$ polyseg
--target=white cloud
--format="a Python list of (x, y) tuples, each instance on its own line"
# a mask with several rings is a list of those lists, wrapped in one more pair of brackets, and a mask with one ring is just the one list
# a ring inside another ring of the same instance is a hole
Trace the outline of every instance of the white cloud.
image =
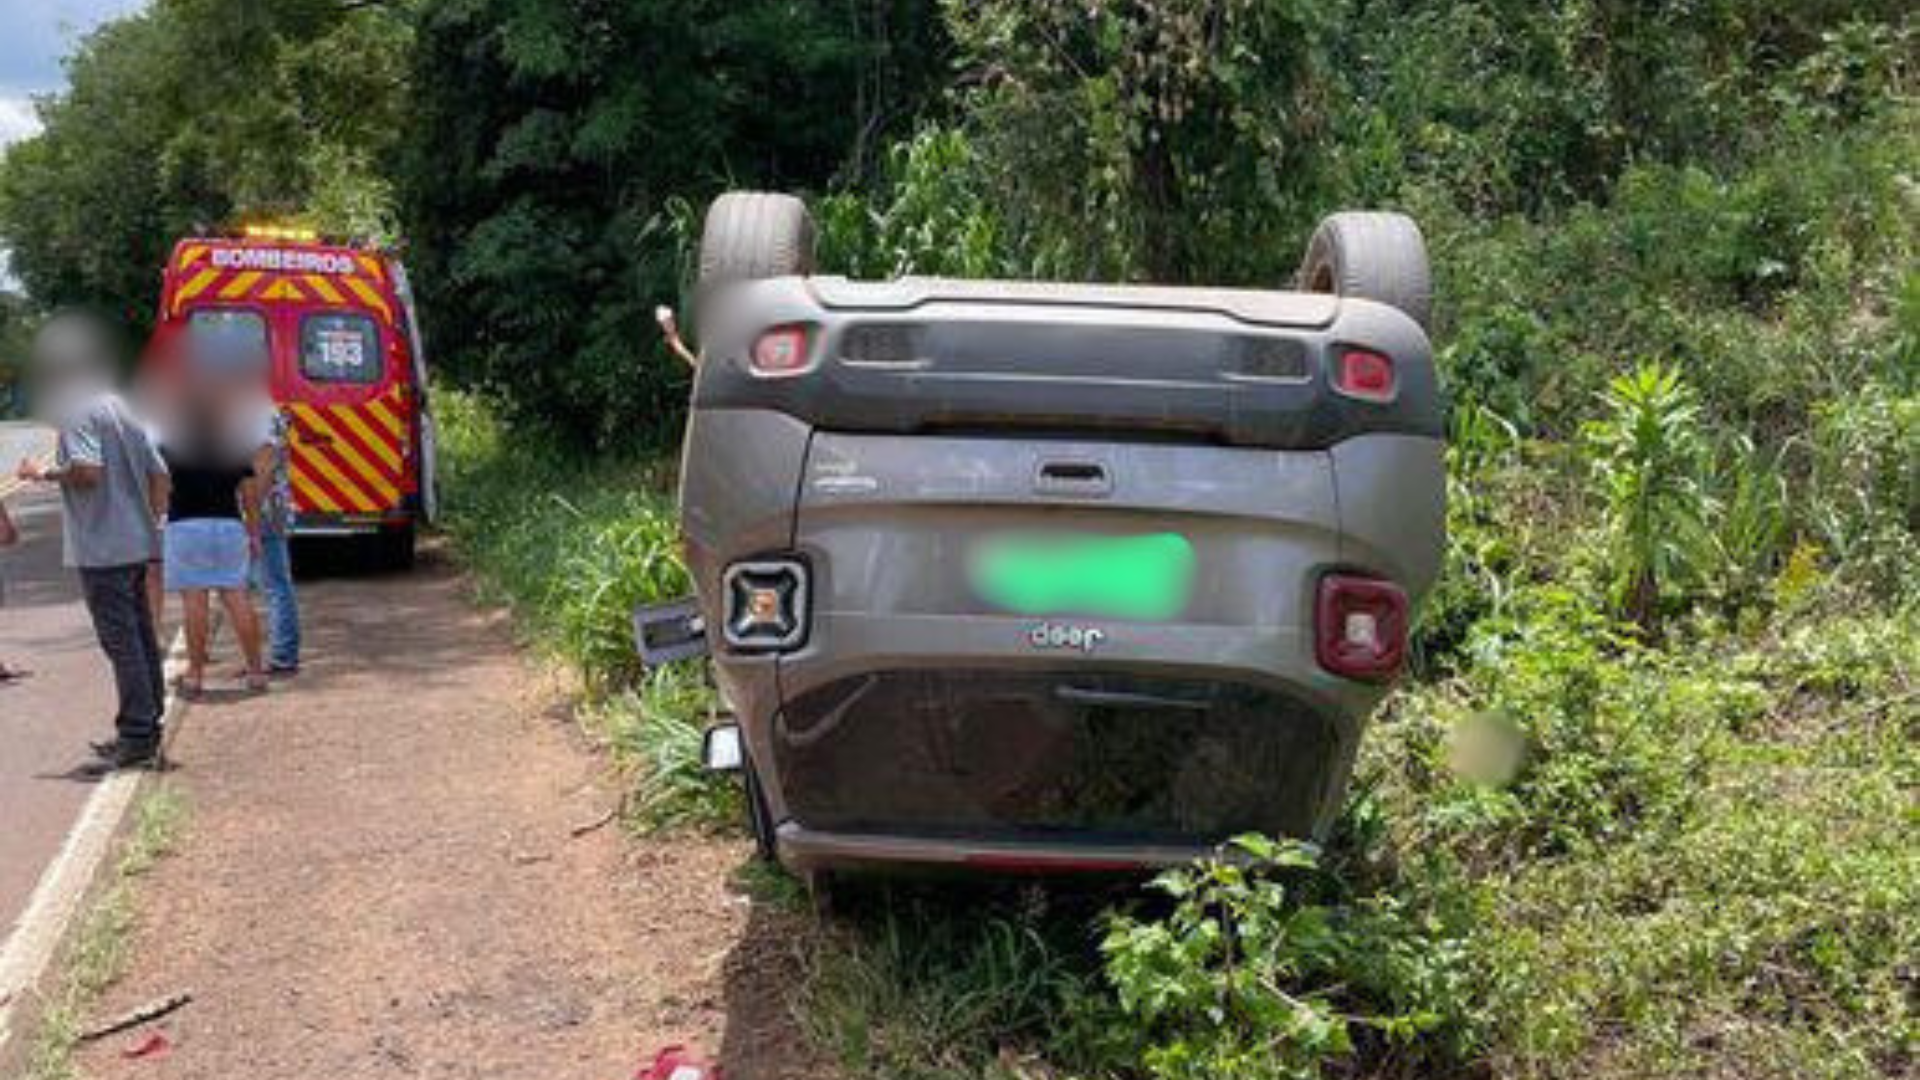
[[(23, 96), (0, 96), (0, 157), (4, 157), (7, 148), (19, 140), (30, 137), (41, 130), (41, 125), (30, 99)], [(20, 282), (11, 272), (9, 255), (5, 247), (0, 247), (0, 292), (15, 293), (20, 292)]]
[(13, 143), (37, 134), (42, 128), (32, 101), (24, 96), (0, 96), (0, 154)]

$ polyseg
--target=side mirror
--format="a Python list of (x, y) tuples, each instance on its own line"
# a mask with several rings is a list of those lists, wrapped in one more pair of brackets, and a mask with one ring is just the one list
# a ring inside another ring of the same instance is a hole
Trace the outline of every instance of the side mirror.
[(698, 368), (699, 358), (685, 343), (678, 330), (676, 314), (670, 306), (661, 305), (655, 308), (655, 319), (661, 330), (665, 342), (670, 350), (692, 368)]
[(728, 773), (741, 771), (745, 760), (744, 745), (741, 730), (736, 723), (722, 723), (709, 728), (703, 733), (702, 759), (705, 766), (710, 771)]
[(637, 607), (632, 615), (636, 648), (644, 662), (649, 668), (706, 655), (708, 647), (704, 622), (695, 599), (686, 599)]

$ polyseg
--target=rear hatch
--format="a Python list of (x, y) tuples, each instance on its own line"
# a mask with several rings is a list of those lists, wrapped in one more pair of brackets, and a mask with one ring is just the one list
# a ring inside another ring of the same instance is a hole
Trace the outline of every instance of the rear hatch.
[[(777, 657), (779, 711), (771, 737), (778, 809), (806, 828), (848, 833), (1193, 842), (1254, 830), (1302, 835), (1324, 828), (1357, 746), (1359, 719), (1382, 691), (1322, 671), (1312, 641), (1318, 577), (1344, 560), (1335, 450), (1365, 436), (1428, 441), (1440, 432), (1439, 400), (1426, 336), (1407, 316), (1381, 305), (1310, 294), (915, 280), (882, 284), (790, 278), (744, 283), (702, 328), (703, 359), (693, 401), (704, 416), (785, 413), (808, 431), (790, 548), (809, 567), (812, 614), (806, 643)], [(1391, 369), (1385, 393), (1351, 394), (1342, 386), (1348, 356), (1361, 354)], [(689, 456), (744, 454), (746, 447), (689, 445)]]
[(1215, 839), (1246, 830), (1311, 832), (1352, 743), (1343, 689), (1314, 669), (1309, 590), (1317, 569), (1337, 559), (1339, 535), (1329, 455), (1154, 442), (935, 435), (906, 436), (819, 432), (813, 437), (802, 482), (795, 548), (813, 569), (812, 638), (779, 664), (783, 709), (773, 739), (787, 811), (811, 829), (883, 833), (982, 832), (1021, 839), (1090, 831), (1117, 841)]

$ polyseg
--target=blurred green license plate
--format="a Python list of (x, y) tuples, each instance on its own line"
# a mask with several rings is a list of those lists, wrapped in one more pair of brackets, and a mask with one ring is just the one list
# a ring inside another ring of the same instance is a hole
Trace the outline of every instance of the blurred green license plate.
[(1141, 620), (1168, 620), (1183, 611), (1191, 591), (1196, 562), (1191, 543), (1182, 534), (1164, 533), (1122, 537), (1073, 534), (1009, 533), (984, 538), (974, 550), (968, 566), (969, 583), (978, 597), (997, 607), (1026, 615), (1089, 615)]

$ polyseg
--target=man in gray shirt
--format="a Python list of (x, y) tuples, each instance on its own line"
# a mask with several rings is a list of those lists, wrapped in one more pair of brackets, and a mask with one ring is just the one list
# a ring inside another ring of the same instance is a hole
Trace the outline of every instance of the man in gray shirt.
[(157, 759), (164, 705), (163, 660), (146, 594), (147, 565), (158, 549), (157, 521), (166, 503), (167, 469), (148, 431), (110, 388), (113, 363), (110, 335), (79, 315), (51, 319), (35, 338), (32, 373), (37, 397), (60, 429), (54, 465), (23, 460), (16, 471), (20, 479), (58, 484), (62, 495), (65, 563), (79, 572), (84, 598), (101, 646), (112, 667), (118, 691), (117, 739), (94, 747), (113, 767), (141, 767)]

